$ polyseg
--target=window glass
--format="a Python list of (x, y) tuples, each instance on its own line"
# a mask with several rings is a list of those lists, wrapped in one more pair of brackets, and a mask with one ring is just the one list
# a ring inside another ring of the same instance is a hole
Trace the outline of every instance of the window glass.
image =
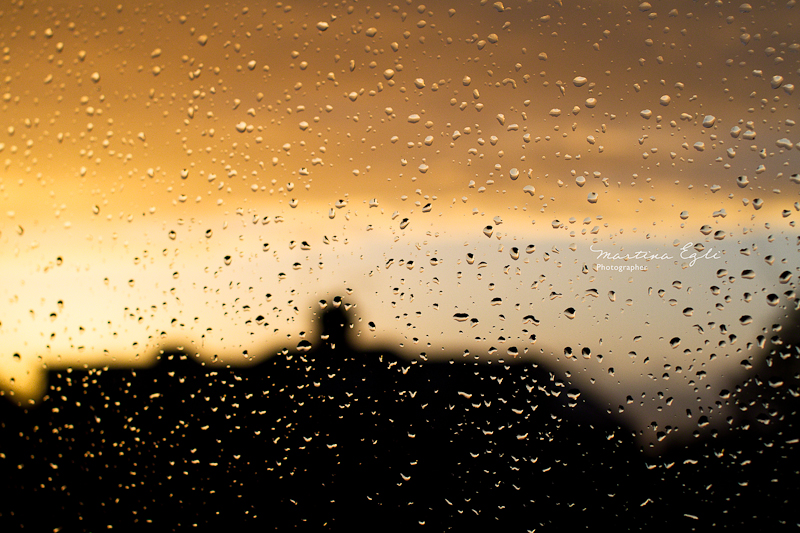
[(534, 529), (611, 520), (638, 529), (665, 523), (680, 529), (795, 526), (798, 375), (798, 187), (797, 82), (800, 54), (795, 0), (772, 2), (442, 2), (146, 2), (77, 4), (18, 0), (0, 9), (2, 128), (0, 132), (0, 340), (0, 469), (12, 494), (0, 506), (0, 523), (38, 530), (89, 530), (151, 526), (154, 530), (240, 526), (331, 528), (463, 529), (472, 525)]

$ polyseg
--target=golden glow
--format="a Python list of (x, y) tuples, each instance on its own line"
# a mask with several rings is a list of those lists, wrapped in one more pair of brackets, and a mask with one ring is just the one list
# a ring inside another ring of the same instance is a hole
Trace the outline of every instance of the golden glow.
[[(615, 405), (632, 390), (695, 400), (742, 375), (740, 359), (763, 355), (756, 339), (775, 324), (788, 323), (795, 303), (777, 277), (786, 270), (796, 273), (796, 126), (797, 104), (791, 74), (799, 68), (791, 29), (777, 9), (742, 12), (735, 7), (687, 4), (687, 11), (656, 13), (609, 2), (582, 8), (557, 5), (381, 5), (296, 3), (247, 8), (237, 3), (203, 6), (170, 1), (162, 5), (12, 6), (0, 16), (3, 53), (2, 108), (7, 129), (0, 134), (2, 229), (0, 234), (3, 311), (0, 320), (0, 384), (21, 401), (41, 396), (43, 367), (148, 365), (159, 348), (180, 345), (210, 361), (248, 365), (253, 354), (294, 348), (304, 335), (311, 339), (319, 300), (341, 295), (355, 306), (357, 343), (397, 350), (409, 357), (527, 357), (552, 364)], [(648, 272), (597, 272), (597, 249), (675, 254), (687, 241), (724, 251), (724, 256), (688, 267), (683, 259), (648, 261)], [(683, 376), (662, 382), (665, 365), (687, 369)], [(697, 371), (716, 386), (696, 392)], [(780, 305), (767, 305), (767, 294), (778, 294)]]

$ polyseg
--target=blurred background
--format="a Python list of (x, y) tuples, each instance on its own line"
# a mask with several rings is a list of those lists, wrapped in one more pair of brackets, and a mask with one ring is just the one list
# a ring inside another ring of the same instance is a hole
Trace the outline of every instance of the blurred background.
[[(287, 358), (335, 350), (321, 318), (332, 310), (345, 312), (347, 354), (384, 354), (398, 365), (419, 364), (420, 380), (394, 384), (398, 393), (445, 380), (457, 398), (460, 382), (504, 380), (490, 368), (514, 368), (508, 393), (580, 420), (602, 420), (648, 461), (669, 453), (686, 454), (681, 460), (697, 461), (691, 447), (739, 428), (759, 439), (796, 412), (797, 337), (798, 98), (793, 94), (800, 67), (795, 1), (757, 4), (718, 2), (96, 3), (10, 2), (0, 12), (1, 104), (5, 125), (0, 133), (0, 392), (7, 400), (9, 440), (33, 428), (73, 424), (66, 408), (75, 385), (61, 381), (72, 371), (108, 396), (119, 392), (120, 383), (91, 378), (94, 372), (158, 372), (168, 355), (196, 361), (176, 372), (202, 375), (207, 387), (219, 387), (209, 372), (278, 376), (270, 367)], [(571, 397), (540, 396), (518, 380), (522, 367), (561, 382)], [(457, 418), (434, 418), (443, 435), (462, 414), (431, 390), (429, 401)], [(121, 403), (159, 399), (163, 378)], [(14, 449), (28, 459), (24, 438), (0, 455), (12, 473)], [(40, 455), (59, 454), (57, 444), (39, 440)], [(544, 426), (529, 427), (528, 436), (548, 433)], [(398, 407), (412, 426), (409, 402)]]

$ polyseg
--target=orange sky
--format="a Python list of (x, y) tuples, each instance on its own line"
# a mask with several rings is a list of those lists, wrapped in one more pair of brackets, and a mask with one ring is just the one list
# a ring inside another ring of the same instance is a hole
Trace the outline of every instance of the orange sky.
[[(245, 365), (248, 353), (295, 347), (325, 295), (345, 293), (358, 305), (360, 343), (400, 349), (405, 355), (507, 357), (509, 348), (556, 366), (613, 403), (637, 389), (652, 395), (661, 389), (694, 400), (697, 378), (654, 381), (681, 356), (708, 367), (707, 379), (722, 382), (740, 376), (738, 348), (790, 316), (795, 301), (785, 295), (796, 280), (797, 136), (798, 105), (793, 90), (800, 58), (792, 7), (676, 2), (675, 9), (603, 2), (581, 7), (551, 3), (426, 4), (278, 3), (269, 6), (101, 3), (90, 6), (28, 2), (13, 4), (0, 14), (0, 46), (3, 52), (0, 105), (7, 125), (0, 135), (0, 271), (4, 276), (0, 382), (20, 398), (38, 397), (42, 365), (147, 364), (159, 346), (190, 345), (204, 357)], [(724, 258), (686, 267), (683, 261), (650, 261), (648, 272), (612, 273), (591, 270), (598, 261), (590, 249), (672, 251), (696, 241), (724, 251)], [(564, 355), (563, 337), (590, 348), (592, 357), (577, 362)], [(708, 324), (726, 324), (742, 338), (738, 347), (719, 346), (718, 330)], [(709, 336), (725, 355), (706, 360)], [(251, 314), (264, 314), (271, 326), (255, 328)], [(477, 324), (453, 320), (457, 312), (479, 319)], [(537, 248), (514, 260), (511, 248)], [(707, 297), (715, 283), (724, 285), (719, 296)], [(736, 279), (718, 276), (721, 262)], [(541, 324), (533, 327), (522, 319), (532, 313)], [(795, 275), (788, 285), (778, 279), (787, 270)], [(684, 339), (677, 350), (668, 345), (673, 336)], [(744, 313), (753, 316), (753, 324), (738, 324)]]

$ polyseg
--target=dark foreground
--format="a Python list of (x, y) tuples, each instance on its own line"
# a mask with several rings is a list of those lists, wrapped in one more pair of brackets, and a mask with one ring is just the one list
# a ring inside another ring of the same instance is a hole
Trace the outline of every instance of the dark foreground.
[[(0, 503), (0, 531), (99, 531), (111, 528), (134, 531), (219, 530), (226, 525), (240, 531), (287, 530), (478, 531), (485, 527), (507, 531), (566, 531), (612, 527), (617, 530), (707, 530), (712, 527), (741, 531), (768, 531), (798, 527), (797, 392), (796, 349), (784, 345), (790, 355), (765, 366), (728, 399), (744, 413), (731, 430), (657, 457), (642, 454), (629, 431), (615, 425), (605, 407), (596, 406), (548, 370), (531, 364), (412, 363), (389, 353), (353, 352), (342, 334), (344, 314), (327, 315), (328, 340), (312, 351), (281, 354), (249, 369), (202, 366), (181, 352), (166, 353), (151, 370), (51, 371), (48, 396), (38, 406), (24, 410), (6, 401), (0, 402), (0, 471), (5, 497)], [(781, 375), (782, 388), (767, 385), (771, 375)]]

